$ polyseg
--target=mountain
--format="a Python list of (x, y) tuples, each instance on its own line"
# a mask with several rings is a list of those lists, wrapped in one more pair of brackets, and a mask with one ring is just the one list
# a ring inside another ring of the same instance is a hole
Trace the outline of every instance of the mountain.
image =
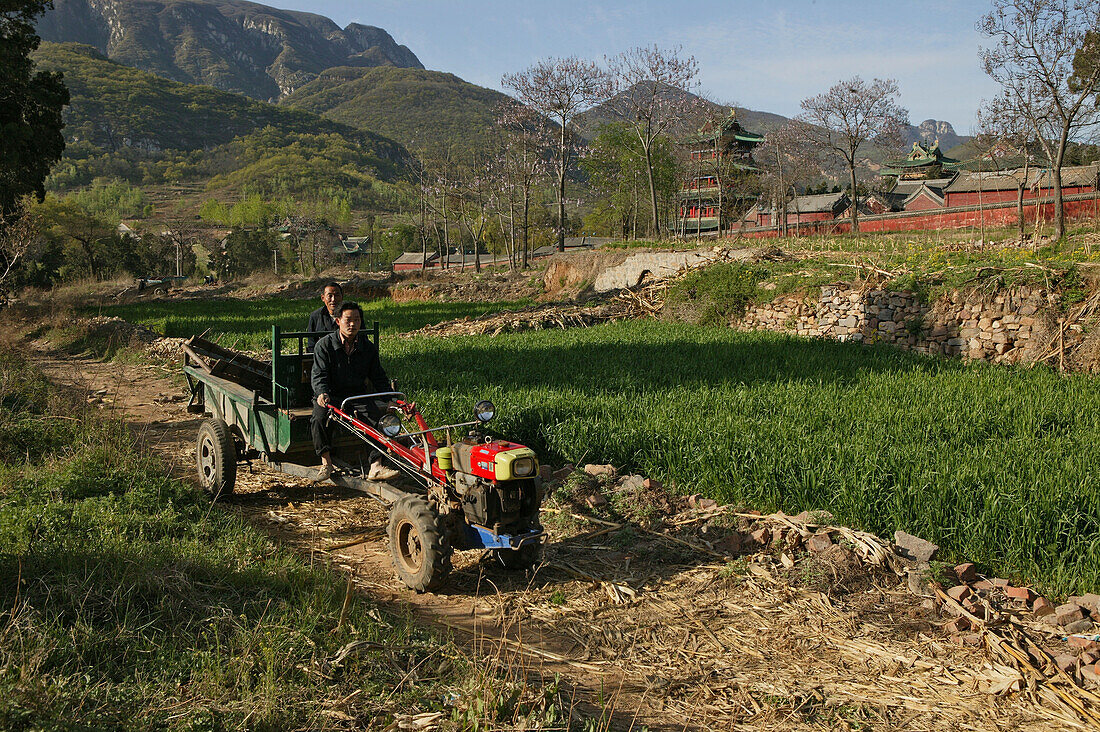
[(326, 17), (309, 13), (283, 10), (241, 0), (55, 0), (53, 9), (41, 16), (36, 28), (44, 41), (81, 43), (93, 46), (110, 59), (180, 82), (209, 85), (265, 101), (283, 97), (317, 77), (324, 70), (335, 66), (424, 68), (415, 55), (380, 28), (353, 23), (342, 29)]
[(970, 137), (959, 136), (949, 122), (932, 119), (926, 119), (917, 126), (908, 126), (903, 133), (906, 145), (910, 146), (917, 141), (929, 144), (939, 140), (941, 150), (946, 152), (966, 142)]
[(392, 140), (302, 111), (285, 108), (207, 86), (182, 84), (110, 60), (88, 45), (43, 43), (34, 58), (42, 68), (62, 71), (72, 99), (64, 113), (67, 148), (62, 162), (54, 169), (54, 188), (82, 185), (99, 176), (118, 176), (137, 184), (172, 182), (183, 178), (204, 179), (223, 175), (224, 181), (246, 180), (253, 174), (258, 185), (275, 180), (285, 189), (308, 190), (319, 185), (360, 186), (375, 180), (394, 180), (404, 175), (409, 158), (407, 149)]
[(452, 74), (411, 68), (343, 68), (328, 69), (284, 99), (282, 105), (311, 112), (345, 124), (377, 132), (400, 142), (411, 149), (437, 152), (450, 149), (456, 157), (470, 160), (478, 151), (489, 150), (495, 107), (510, 98), (502, 93), (469, 83)]

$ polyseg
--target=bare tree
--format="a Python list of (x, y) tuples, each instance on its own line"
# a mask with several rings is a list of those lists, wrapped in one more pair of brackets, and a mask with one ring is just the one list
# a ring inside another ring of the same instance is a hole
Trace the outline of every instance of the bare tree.
[(697, 106), (696, 98), (691, 92), (695, 90), (698, 65), (694, 57), (680, 58), (681, 48), (666, 50), (654, 46), (634, 48), (609, 60), (609, 68), (614, 86), (608, 108), (632, 129), (640, 144), (645, 158), (652, 210), (653, 235), (660, 235), (660, 222), (653, 168), (653, 146), (658, 137), (669, 133), (675, 126), (694, 112)]
[(530, 207), (533, 187), (548, 173), (547, 166), (548, 153), (553, 143), (548, 125), (530, 108), (509, 100), (498, 106), (495, 122), (502, 133), (501, 169), (509, 198), (513, 250), (517, 249), (514, 231), (516, 218), (511, 210), (514, 201), (520, 206), (522, 219), (522, 244), (521, 267), (525, 269), (529, 266), (529, 241)]
[(3, 297), (4, 282), (9, 279), (22, 260), (27, 257), (35, 238), (39, 236), (39, 222), (36, 217), (23, 209), (17, 216), (10, 216), (6, 223), (0, 227), (0, 303), (4, 302)]
[(985, 72), (1001, 85), (1000, 103), (1023, 117), (1031, 127), (1050, 162), (1053, 181), (1055, 213), (1055, 239), (1062, 239), (1065, 233), (1061, 172), (1068, 141), (1083, 128), (1097, 122), (1098, 112), (1095, 98), (1100, 87), (1100, 62), (1096, 57), (1100, 50), (1100, 3), (1096, 0), (993, 0), (991, 10), (979, 20), (977, 29), (992, 40), (991, 47), (981, 49), (980, 54)]
[[(1031, 171), (1031, 152), (1034, 146), (1034, 133), (1024, 114), (1005, 97), (1001, 96), (990, 102), (985, 102), (978, 113), (978, 131), (974, 139), (978, 147), (989, 160), (989, 167), (999, 170), (1004, 166), (1006, 174), (1014, 178), (1017, 185), (1017, 223), (1019, 236), (1023, 241), (1025, 225), (1023, 202)], [(981, 159), (979, 159), (979, 173), (981, 168)], [(1009, 157), (1014, 159), (1004, 160)]]
[(806, 125), (796, 120), (791, 120), (779, 128), (767, 133), (761, 145), (762, 153), (758, 157), (761, 166), (765, 172), (763, 181), (770, 198), (774, 202), (775, 222), (780, 236), (787, 236), (787, 205), (798, 184), (803, 183), (810, 177), (817, 178), (823, 174), (819, 149), (808, 140), (809, 131), (805, 129)]
[(565, 225), (565, 188), (566, 176), (573, 153), (570, 136), (570, 126), (578, 114), (607, 99), (611, 91), (610, 76), (595, 63), (575, 57), (559, 59), (552, 58), (542, 61), (519, 73), (502, 76), (502, 85), (514, 91), (521, 102), (557, 122), (560, 128), (557, 150), (558, 250), (564, 251)]
[(908, 111), (897, 103), (898, 87), (895, 80), (874, 79), (869, 84), (858, 76), (838, 83), (822, 94), (801, 101), (803, 112), (798, 118), (807, 123), (804, 129), (809, 138), (826, 152), (845, 164), (848, 169), (852, 198), (851, 217), (853, 233), (858, 232), (858, 201), (856, 171), (858, 163), (857, 152), (865, 143), (875, 143), (885, 146), (894, 146), (900, 143), (900, 131), (908, 122)]

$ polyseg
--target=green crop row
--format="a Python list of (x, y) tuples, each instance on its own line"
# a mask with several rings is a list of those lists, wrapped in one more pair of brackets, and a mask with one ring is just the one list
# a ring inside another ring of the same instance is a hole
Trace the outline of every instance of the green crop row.
[[(993, 572), (1036, 581), (1050, 591), (1067, 593), (1100, 590), (1100, 382), (1083, 375), (1063, 377), (1048, 370), (974, 365), (879, 347), (648, 321), (634, 321), (590, 328), (477, 337), (382, 339), (383, 360), (388, 371), (437, 423), (466, 416), (477, 398), (491, 398), (499, 404), (498, 432), (533, 446), (550, 462), (608, 462), (674, 483), (678, 489), (766, 510), (828, 510), (842, 522), (889, 536), (899, 528), (940, 543), (947, 558), (974, 560)], [(196, 333), (208, 327), (227, 345), (265, 342), (269, 322), (291, 318), (282, 308), (303, 307), (309, 303), (221, 303), (222, 315), (194, 316)], [(461, 306), (372, 304), (386, 334), (406, 329)]]
[(1085, 376), (1062, 377), (1047, 370), (968, 365), (892, 349), (756, 333), (638, 321), (584, 329), (479, 337), (382, 341), (385, 364), (435, 420), (465, 415), (476, 398), (492, 398), (499, 406), (498, 432), (533, 446), (548, 460), (611, 463), (674, 483), (678, 489), (766, 510), (828, 510), (844, 523), (889, 536), (898, 528), (938, 542), (947, 558), (975, 560), (992, 572), (1037, 581), (1052, 592), (1082, 592), (1100, 589), (1100, 383)]
[[(310, 312), (320, 306), (320, 299), (296, 300), (269, 298), (245, 301), (233, 300), (158, 301), (84, 310), (82, 314), (115, 316), (150, 328), (163, 335), (171, 337), (186, 337), (203, 334), (227, 347), (252, 351), (262, 351), (271, 347), (271, 325), (278, 325), (288, 331), (305, 330)], [(378, 320), (384, 334), (407, 332), (444, 321), (522, 307), (532, 303), (525, 301), (487, 303), (419, 301), (397, 304), (389, 300), (361, 301), (366, 325)]]

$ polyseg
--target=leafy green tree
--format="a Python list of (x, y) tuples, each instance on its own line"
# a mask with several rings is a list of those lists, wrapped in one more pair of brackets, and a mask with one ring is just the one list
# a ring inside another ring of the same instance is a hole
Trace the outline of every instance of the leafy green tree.
[(41, 199), (45, 197), (44, 181), (53, 163), (60, 159), (64, 147), (61, 110), (70, 101), (60, 73), (37, 71), (30, 55), (41, 42), (34, 29), (33, 20), (53, 4), (48, 0), (4, 0), (0, 5), (0, 126), (0, 224), (15, 213), (23, 196), (34, 192)]
[(229, 234), (224, 243), (224, 248), (215, 247), (211, 257), (211, 263), (219, 274), (230, 279), (239, 278), (273, 265), (273, 253), (278, 246), (277, 234), (270, 230), (248, 230), (237, 227)]

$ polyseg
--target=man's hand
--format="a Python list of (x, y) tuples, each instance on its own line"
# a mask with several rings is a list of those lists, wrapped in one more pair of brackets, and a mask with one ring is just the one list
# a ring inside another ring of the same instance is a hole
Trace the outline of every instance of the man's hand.
[(326, 392), (317, 397), (317, 404), (322, 407), (328, 407), (330, 402), (329, 396)]

